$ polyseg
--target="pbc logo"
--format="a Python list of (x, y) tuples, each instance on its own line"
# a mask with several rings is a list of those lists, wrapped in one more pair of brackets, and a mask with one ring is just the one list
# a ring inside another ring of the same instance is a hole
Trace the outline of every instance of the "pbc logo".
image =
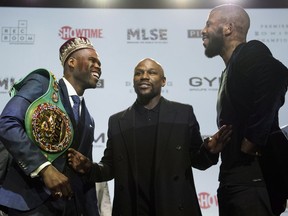
[(188, 38), (202, 38), (201, 30), (197, 29), (192, 29), (194, 30), (189, 30), (187, 31), (188, 35)]
[(167, 35), (168, 31), (167, 29), (160, 29), (156, 28), (150, 29), (143, 29), (137, 28), (139, 29), (127, 29), (127, 43), (167, 43), (168, 37)]
[(208, 193), (207, 192), (203, 192), (198, 194), (198, 200), (199, 204), (202, 209), (207, 209), (213, 206), (218, 206), (218, 200), (216, 195), (212, 196)]
[(68, 26), (63, 26), (59, 31), (59, 35), (62, 39), (67, 40), (74, 37), (80, 37), (95, 38), (103, 38), (103, 29), (73, 29), (72, 27)]

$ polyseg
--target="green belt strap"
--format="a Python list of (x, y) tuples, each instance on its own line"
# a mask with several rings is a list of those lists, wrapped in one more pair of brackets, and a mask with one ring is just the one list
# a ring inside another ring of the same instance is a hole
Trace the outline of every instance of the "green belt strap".
[(48, 89), (45, 94), (44, 94), (33, 102), (31, 103), (26, 112), (25, 117), (25, 126), (26, 132), (30, 139), (39, 147), (41, 151), (47, 158), (51, 162), (61, 155), (69, 148), (72, 143), (74, 133), (71, 121), (61, 101), (58, 83), (54, 75), (50, 72), (44, 69), (39, 69), (34, 71), (29, 74), (23, 79), (16, 83), (14, 85), (10, 92), (11, 96), (15, 95), (22, 85), (23, 80), (32, 73), (36, 73), (45, 75), (50, 77), (49, 85)]

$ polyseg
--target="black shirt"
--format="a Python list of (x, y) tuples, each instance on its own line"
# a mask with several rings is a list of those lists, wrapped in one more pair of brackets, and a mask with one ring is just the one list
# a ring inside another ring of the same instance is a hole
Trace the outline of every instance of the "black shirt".
[(145, 107), (140, 104), (136, 103), (135, 111), (135, 123), (136, 131), (135, 129), (136, 151), (137, 174), (138, 198), (138, 215), (149, 216), (155, 215), (154, 196), (154, 176), (155, 152), (157, 136), (157, 128), (159, 116), (160, 101), (157, 106), (150, 110), (146, 109)]

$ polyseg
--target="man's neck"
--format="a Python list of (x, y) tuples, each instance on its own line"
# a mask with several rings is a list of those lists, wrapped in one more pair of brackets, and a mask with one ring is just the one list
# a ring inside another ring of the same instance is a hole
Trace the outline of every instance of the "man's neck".
[(147, 109), (150, 110), (154, 108), (159, 103), (161, 96), (162, 95), (158, 95), (156, 96), (151, 99), (141, 98), (137, 98), (138, 103), (142, 105)]

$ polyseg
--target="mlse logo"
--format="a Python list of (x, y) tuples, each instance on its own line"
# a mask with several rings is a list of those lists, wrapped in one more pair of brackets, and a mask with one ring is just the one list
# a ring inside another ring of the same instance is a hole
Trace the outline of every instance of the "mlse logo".
[(94, 143), (99, 143), (103, 144), (107, 142), (106, 141), (105, 133), (100, 133), (98, 137), (95, 136), (94, 141)]
[(0, 79), (0, 93), (7, 93), (14, 84), (15, 82), (15, 78), (9, 78), (8, 77)]
[(141, 41), (145, 43), (155, 43), (153, 42), (162, 43), (167, 43), (168, 38), (167, 35), (168, 30), (166, 29), (159, 28), (147, 29), (142, 29), (138, 28), (136, 29), (127, 29), (127, 38), (128, 42), (133, 40), (137, 43)]
[(220, 78), (218, 77), (209, 78), (207, 77), (193, 77), (189, 79), (189, 85), (195, 87), (202, 87), (200, 86), (208, 85), (208, 87), (213, 87), (211, 86), (218, 84), (219, 86)]

